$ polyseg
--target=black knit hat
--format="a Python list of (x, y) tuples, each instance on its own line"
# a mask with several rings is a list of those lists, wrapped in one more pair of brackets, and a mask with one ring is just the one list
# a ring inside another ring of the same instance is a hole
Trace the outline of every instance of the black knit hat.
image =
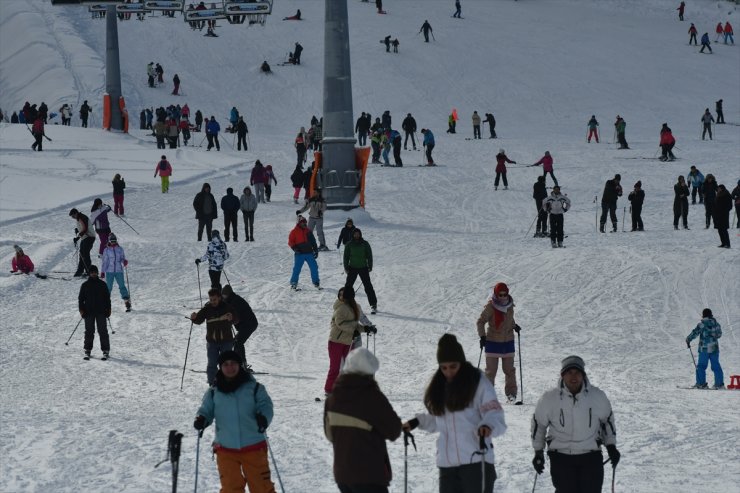
[(702, 313), (702, 317), (705, 318), (713, 318), (713, 314), (710, 308), (705, 308)]
[(440, 339), (438, 343), (437, 358), (438, 363), (458, 362), (463, 363), (466, 361), (465, 355), (462, 347), (455, 336), (451, 334), (444, 334)]
[(229, 361), (235, 361), (240, 365), (242, 364), (242, 360), (240, 356), (236, 351), (232, 350), (228, 350), (223, 352), (219, 354), (218, 363), (219, 367), (223, 365), (224, 362)]

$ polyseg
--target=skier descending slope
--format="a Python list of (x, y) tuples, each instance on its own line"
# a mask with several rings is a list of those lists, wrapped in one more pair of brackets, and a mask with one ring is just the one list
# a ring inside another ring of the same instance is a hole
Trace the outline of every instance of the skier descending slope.
[(118, 244), (116, 235), (111, 233), (108, 238), (107, 246), (104, 250), (101, 263), (102, 277), (105, 278), (109, 293), (112, 292), (114, 281), (118, 284), (121, 297), (125, 301), (126, 312), (131, 312), (131, 303), (129, 293), (124, 281), (124, 270), (128, 263), (123, 248)]
[(317, 289), (321, 289), (317, 261), (319, 253), (315, 238), (312, 232), (308, 227), (305, 217), (299, 215), (297, 219), (297, 224), (291, 231), (289, 235), (288, 242), (289, 247), (294, 251), (294, 265), (290, 281), (291, 289), (296, 290), (299, 277), (303, 263), (308, 263), (313, 284)]
[(543, 201), (543, 209), (549, 214), (550, 226), (550, 232), (551, 244), (553, 248), (562, 248), (564, 236), (563, 230), (564, 220), (564, 215), (570, 208), (571, 202), (567, 196), (561, 195), (559, 186), (554, 186), (551, 195)]
[(221, 240), (218, 230), (212, 230), (212, 238), (207, 247), (206, 253), (200, 258), (195, 259), (196, 266), (202, 262), (208, 261), (209, 265), (209, 275), (211, 282), (211, 287), (220, 290), (221, 288), (220, 280), (225, 262), (229, 257), (229, 253), (225, 242)]
[(702, 319), (686, 338), (686, 344), (690, 349), (690, 343), (694, 338), (699, 337), (699, 346), (698, 351), (699, 355), (698, 362), (696, 366), (696, 382), (693, 388), (703, 389), (707, 389), (706, 376), (706, 368), (710, 362), (714, 376), (714, 389), (724, 389), (724, 383), (723, 372), (719, 360), (719, 347), (718, 340), (722, 335), (721, 325), (714, 319), (711, 309), (705, 308), (702, 313)]
[(85, 354), (84, 359), (89, 360), (93, 346), (96, 324), (100, 340), (100, 346), (103, 353), (103, 360), (107, 360), (110, 350), (110, 344), (106, 321), (111, 313), (111, 304), (109, 292), (105, 282), (99, 279), (97, 266), (93, 265), (89, 267), (89, 278), (81, 285), (78, 297), (79, 312), (85, 323), (84, 350)]

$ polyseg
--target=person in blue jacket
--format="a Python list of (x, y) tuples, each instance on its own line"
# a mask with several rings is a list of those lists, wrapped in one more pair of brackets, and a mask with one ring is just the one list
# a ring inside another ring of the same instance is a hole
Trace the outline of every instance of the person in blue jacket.
[(426, 150), (427, 166), (435, 166), (432, 156), (432, 151), (435, 146), (435, 141), (433, 133), (428, 129), (422, 129), (421, 132), (423, 136), (423, 145)]
[(696, 204), (696, 197), (698, 192), (699, 198), (699, 203), (703, 205), (704, 199), (702, 187), (705, 177), (696, 167), (692, 165), (688, 174), (686, 178), (687, 183), (692, 189), (692, 204)]
[(220, 146), (218, 138), (218, 134), (220, 130), (220, 126), (213, 115), (211, 118), (208, 122), (206, 129), (207, 135), (212, 136), (208, 140), (208, 145), (207, 150), (210, 151), (214, 144), (218, 151), (220, 151)]
[(701, 45), (700, 53), (703, 53), (705, 48), (708, 48), (710, 54), (711, 52), (712, 54), (712, 50), (710, 45), (709, 36), (707, 32), (706, 32), (702, 35), (701, 40)]
[(723, 372), (719, 360), (719, 347), (718, 340), (722, 335), (721, 325), (714, 318), (711, 309), (705, 308), (702, 313), (702, 320), (686, 338), (686, 344), (690, 349), (690, 343), (694, 338), (699, 337), (699, 343), (698, 352), (699, 356), (696, 368), (696, 384), (692, 387), (702, 389), (707, 389), (708, 387), (706, 380), (706, 368), (710, 362), (715, 381), (713, 389), (724, 389), (724, 383)]
[(268, 460), (268, 446), (265, 432), (273, 418), (273, 404), (264, 386), (257, 382), (252, 375), (243, 369), (241, 358), (234, 350), (221, 352), (219, 359), (219, 369), (216, 375), (214, 385), (205, 392), (193, 426), (201, 433), (210, 423), (216, 422), (213, 450), (216, 455), (221, 484), (221, 491), (244, 491), (247, 485), (250, 492), (274, 492)]

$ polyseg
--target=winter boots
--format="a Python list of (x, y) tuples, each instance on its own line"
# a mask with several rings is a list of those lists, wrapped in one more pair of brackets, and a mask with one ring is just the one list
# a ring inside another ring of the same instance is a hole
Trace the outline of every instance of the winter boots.
[(600, 231), (601, 233), (605, 233), (605, 223), (601, 223), (600, 226)]
[(126, 312), (131, 312), (131, 303), (129, 299), (127, 299), (126, 301), (125, 299), (125, 304)]

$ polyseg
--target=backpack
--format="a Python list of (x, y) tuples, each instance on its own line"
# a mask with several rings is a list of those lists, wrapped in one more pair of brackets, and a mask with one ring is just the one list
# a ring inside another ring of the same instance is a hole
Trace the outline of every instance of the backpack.
[(165, 171), (167, 168), (167, 164), (168, 164), (166, 160), (161, 160), (159, 163), (159, 168), (161, 171)]

